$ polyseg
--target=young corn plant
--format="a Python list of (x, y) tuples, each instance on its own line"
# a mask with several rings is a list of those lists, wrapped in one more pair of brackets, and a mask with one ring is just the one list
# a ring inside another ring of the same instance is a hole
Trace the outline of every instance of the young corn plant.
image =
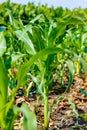
[(27, 107), (24, 103), (23, 107), (22, 105), (20, 109), (14, 105), (14, 100), (15, 96), (12, 92), (10, 95), (10, 97), (8, 91), (9, 84), (8, 71), (5, 63), (4, 62), (4, 56), (3, 56), (5, 52), (7, 47), (6, 46), (6, 41), (4, 35), (4, 30), (1, 26), (0, 28), (1, 32), (0, 33), (0, 128), (4, 130), (13, 130), (14, 128), (14, 122), (16, 118), (17, 120), (18, 112), (22, 112), (24, 116), (23, 125), (25, 130), (27, 129), (29, 130), (33, 129), (31, 130), (35, 130), (37, 129), (36, 118), (33, 112), (29, 110), (28, 105)]
[[(78, 55), (80, 57), (84, 59), (87, 59), (83, 57), (87, 57), (84, 55), (86, 55), (85, 51), (86, 45), (86, 37), (85, 28), (84, 30), (85, 23), (82, 24), (84, 25), (80, 25), (78, 22), (78, 26), (74, 25), (76, 26), (72, 27), (68, 30), (67, 31), (66, 36), (65, 34), (63, 46), (71, 51), (72, 51)], [(82, 65), (79, 59), (75, 59), (74, 57), (74, 61), (73, 61), (75, 65), (76, 70), (75, 68), (76, 74), (81, 74), (82, 70)], [(68, 57), (71, 59), (72, 57), (73, 56)]]
[[(66, 52), (67, 54), (67, 58), (66, 62), (68, 67), (69, 67), (70, 73), (70, 77), (68, 86), (66, 91), (69, 91), (71, 84), (72, 83), (75, 71), (74, 70), (74, 65), (73, 63), (68, 56), (68, 54), (71, 54), (71, 56), (75, 56), (74, 55), (78, 57), (78, 55), (73, 54), (73, 51), (68, 51), (67, 47), (65, 46), (64, 48), (64, 44), (56, 43), (58, 40), (58, 38), (64, 36), (66, 32), (66, 27), (68, 24), (72, 24), (71, 25), (76, 23), (76, 21), (80, 24), (82, 25), (83, 23), (82, 19), (71, 17), (70, 16), (62, 20), (62, 24), (61, 22), (57, 24), (57, 23), (52, 22), (47, 28), (47, 26), (43, 29), (40, 25), (34, 26), (31, 24), (24, 27), (23, 29), (15, 31), (16, 35), (20, 41), (20, 45), (22, 40), (23, 44), (24, 42), (24, 47), (29, 57), (29, 61), (20, 66), (17, 77), (18, 86), (15, 90), (14, 93), (14, 95), (20, 86), (25, 84), (26, 82), (26, 76), (31, 66), (34, 64), (38, 67), (40, 73), (38, 74), (41, 80), (41, 81), (39, 84), (37, 83), (39, 89), (44, 101), (44, 130), (47, 130), (49, 125), (49, 119), (50, 115), (49, 114), (48, 99), (48, 95), (50, 88), (52, 82), (51, 80), (52, 76), (51, 65), (54, 61), (56, 64), (57, 59), (57, 55), (58, 55), (62, 54), (63, 56)], [(24, 75), (21, 77), (22, 73)], [(51, 82), (49, 82), (50, 80)]]
[(85, 129), (84, 126), (83, 126), (78, 123), (78, 119), (80, 115), (79, 114), (76, 109), (76, 107), (72, 100), (70, 99), (68, 99), (68, 101), (72, 108), (73, 112), (74, 115), (72, 116), (76, 117), (76, 122), (72, 127), (71, 125), (70, 130), (73, 130), (73, 128), (82, 128), (84, 130)]
[[(23, 85), (26, 81), (26, 75), (29, 70), (30, 67), (34, 64), (38, 67), (39, 71), (39, 76), (41, 80), (41, 82), (39, 83), (35, 83), (38, 85), (38, 89), (41, 94), (43, 98), (44, 104), (44, 130), (48, 130), (49, 124), (50, 115), (48, 103), (48, 95), (52, 81), (52, 71), (51, 66), (56, 60), (56, 54), (62, 54), (64, 53), (64, 49), (57, 48), (55, 42), (56, 42), (56, 38), (57, 38), (63, 34), (65, 32), (66, 24), (62, 23), (64, 24), (55, 25), (53, 22), (49, 27), (44, 30), (41, 26), (35, 26), (27, 25), (24, 30), (19, 30), (15, 31), (16, 35), (19, 39), (19, 40), (24, 42), (24, 47), (25, 47), (27, 52), (29, 55), (30, 59), (19, 68), (17, 79), (18, 85), (19, 86)], [(22, 73), (24, 75), (21, 77)], [(32, 79), (34, 79), (33, 77)]]
[[(20, 112), (22, 112), (24, 116), (23, 125), (24, 123), (24, 129), (27, 130), (36, 130), (36, 118), (34, 114), (29, 110), (27, 106), (23, 104), (20, 109), (17, 107), (13, 105), (14, 99), (18, 89), (20, 88), (20, 86), (25, 84), (26, 82), (26, 77), (27, 73), (32, 66), (33, 64), (37, 66), (39, 70), (37, 74), (39, 78), (39, 82), (36, 82), (37, 86), (38, 86), (38, 90), (41, 94), (44, 100), (44, 129), (47, 130), (49, 125), (50, 111), (49, 107), (48, 106), (48, 95), (52, 81), (52, 74), (53, 74), (51, 66), (54, 62), (55, 65), (58, 61), (56, 57), (61, 55), (62, 53), (63, 57), (67, 52), (67, 59), (63, 59), (65, 60), (70, 72), (69, 83), (67, 87), (66, 92), (68, 92), (72, 83), (75, 71), (73, 62), (71, 61), (75, 56), (77, 59), (77, 64), (76, 62), (77, 69), (77, 73), (79, 73), (81, 66), (80, 68), (80, 63), (81, 63), (86, 71), (87, 73), (87, 63), (83, 60), (87, 58), (83, 58), (87, 55), (82, 51), (85, 50), (86, 52), (86, 46), (84, 46), (85, 41), (86, 41), (87, 36), (86, 32), (83, 36), (82, 29), (80, 27), (84, 26), (84, 22), (82, 18), (81, 17), (71, 16), (71, 13), (69, 14), (65, 17), (60, 19), (56, 18), (55, 20), (51, 19), (49, 24), (47, 19), (46, 23), (47, 22), (45, 25), (45, 19), (42, 18), (44, 22), (44, 25), (43, 22), (42, 23), (43, 28), (35, 23), (41, 20), (40, 18), (43, 16), (41, 15), (36, 16), (33, 20), (27, 20), (27, 22), (29, 21), (30, 25), (24, 26), (23, 25), (21, 18), (19, 24), (20, 25), (22, 25), (20, 27), (16, 24), (19, 21), (14, 20), (12, 16), (10, 11), (8, 10), (11, 26), (8, 26), (8, 29), (10, 29), (8, 38), (10, 35), (12, 40), (15, 35), (13, 34), (16, 33), (16, 35), (19, 39), (19, 43), (23, 45), (22, 46), (21, 48), (22, 49), (16, 48), (16, 50), (18, 50), (25, 49), (21, 52), (23, 52), (27, 55), (25, 61), (28, 61), (19, 67), (21, 68), (18, 70), (17, 81), (16, 87), (13, 89), (10, 96), (8, 96), (8, 87), (9, 83), (8, 78), (8, 72), (6, 69), (7, 67), (5, 63), (4, 65), (3, 54), (5, 53), (6, 47), (6, 42), (4, 37), (3, 32), (0, 33), (0, 87), (0, 125), (3, 130), (12, 130), (14, 121), (16, 118), (16, 114)], [(7, 0), (7, 8), (10, 4), (10, 0)], [(12, 56), (12, 60), (15, 61), (15, 55), (10, 55)], [(0, 31), (3, 31), (5, 29), (2, 27), (0, 27)], [(13, 31), (18, 28), (23, 28), (14, 32)], [(14, 43), (15, 42), (11, 41), (10, 40), (10, 44), (11, 42), (14, 48)], [(67, 26), (71, 26), (69, 30), (66, 29)], [(18, 56), (16, 55), (16, 59), (18, 59), (22, 56)], [(69, 49), (70, 51), (70, 52), (65, 51), (65, 49)], [(63, 72), (61, 75), (61, 82), (62, 80)], [(63, 45), (61, 41), (65, 43)], [(32, 24), (34, 25), (35, 24), (36, 26), (32, 26)], [(81, 41), (81, 36), (82, 38), (83, 41)], [(33, 80), (33, 76), (31, 74), (32, 78)], [(54, 22), (52, 21), (57, 21), (58, 22)], [(76, 46), (73, 45), (76, 43)], [(75, 114), (77, 113), (74, 110)], [(2, 22), (6, 24), (8, 23)], [(21, 10), (20, 13), (21, 15)], [(77, 26), (80, 25), (82, 26)], [(65, 36), (66, 33), (66, 38)], [(69, 56), (70, 53), (70, 58)]]

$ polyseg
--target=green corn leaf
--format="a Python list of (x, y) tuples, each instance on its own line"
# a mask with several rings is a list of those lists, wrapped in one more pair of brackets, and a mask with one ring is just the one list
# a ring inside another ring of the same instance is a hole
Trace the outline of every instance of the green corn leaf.
[(64, 98), (64, 96), (61, 96), (56, 99), (54, 99), (50, 107), (50, 112), (52, 112), (54, 105), (58, 103), (58, 102), (63, 100)]
[[(22, 86), (26, 81), (26, 75), (28, 71), (32, 64), (33, 65), (38, 59), (42, 59), (43, 60), (45, 55), (47, 55), (55, 53), (60, 53), (61, 52), (62, 53), (64, 51), (59, 48), (46, 48), (48, 49), (44, 49), (37, 53), (36, 55), (32, 56), (28, 62), (20, 66), (20, 69), (19, 69), (17, 78), (18, 82), (18, 88), (21, 84)], [(22, 76), (21, 77), (21, 75), (22, 75)]]
[(11, 57), (12, 59), (11, 64), (13, 64), (19, 59), (25, 56), (25, 54), (19, 53), (14, 53), (16, 54), (12, 54)]
[(87, 120), (87, 115), (83, 114), (78, 115), (85, 120), (86, 122)]
[(29, 110), (28, 106), (25, 104), (24, 103), (20, 109), (21, 113), (22, 112), (24, 116), (23, 122), (24, 128), (24, 130), (37, 130), (37, 124), (36, 117), (33, 111)]
[(70, 89), (71, 84), (72, 84), (75, 72), (75, 68), (73, 62), (74, 61), (69, 60), (65, 63), (67, 63), (70, 73), (68, 86), (67, 87), (65, 92), (68, 92)]
[(87, 63), (83, 58), (79, 57), (78, 59), (79, 59), (86, 73), (87, 73)]
[(42, 14), (38, 14), (40, 15), (37, 15), (34, 19), (30, 21), (30, 23), (34, 23), (44, 15)]
[(80, 92), (85, 96), (87, 96), (87, 92), (86, 92), (81, 88), (80, 87)]
[(27, 26), (25, 29), (21, 30), (19, 30), (15, 31), (15, 33), (19, 40), (23, 41), (24, 42), (24, 46), (28, 54), (29, 53), (30, 55), (34, 55), (36, 52), (34, 48), (34, 46), (27, 33), (27, 30), (30, 29), (30, 26)]
[(73, 77), (75, 73), (75, 67), (73, 63), (73, 61), (69, 60), (65, 63), (67, 63), (69, 70), (72, 75)]
[(6, 50), (6, 40), (5, 40), (3, 32), (0, 32), (0, 57), (3, 55)]
[(84, 23), (84, 21), (79, 17), (78, 17), (73, 16), (72, 18), (70, 14), (68, 17), (62, 19), (62, 22), (58, 23), (58, 25), (51, 30), (53, 31), (51, 31), (49, 36), (48, 39), (49, 43), (48, 41), (50, 47), (52, 47), (55, 43), (56, 38), (57, 38), (62, 35), (66, 32), (66, 26), (72, 24), (76, 24), (77, 23), (83, 25)]
[(15, 20), (12, 13), (11, 14), (11, 10), (7, 9), (6, 9), (8, 13), (9, 17), (10, 25), (11, 23), (12, 27), (16, 29), (19, 28), (18, 24), (16, 24)]
[(4, 107), (4, 106), (7, 102), (8, 88), (8, 77), (7, 72), (5, 68), (4, 64), (0, 58), (0, 109)]
[(87, 73), (87, 62), (80, 56), (75, 53), (75, 52), (65, 49), (66, 52), (70, 54), (72, 54), (79, 60), (83, 67), (86, 73)]
[(9, 15), (9, 19), (11, 24), (14, 26), (15, 24), (13, 16), (10, 10), (8, 8), (7, 11)]
[(50, 33), (50, 34), (48, 38), (49, 47), (52, 47), (55, 43), (56, 38), (60, 37), (59, 36), (63, 35), (65, 31), (66, 25), (65, 23), (62, 23), (58, 24), (58, 26), (53, 28), (51, 32)]
[(87, 38), (87, 33), (84, 33), (82, 36), (82, 44)]
[(42, 76), (41, 79), (41, 81), (38, 87), (39, 94), (40, 92), (43, 97), (44, 97), (43, 87), (44, 83), (44, 80), (45, 68), (44, 69), (41, 76)]
[(32, 28), (32, 33), (31, 31), (27, 31), (29, 37), (32, 42), (32, 44), (33, 44), (36, 51), (39, 51), (45, 47), (45, 44), (43, 43), (45, 43), (43, 38), (41, 37), (43, 37), (41, 31), (40, 27), (36, 26), (38, 27), (35, 26), (33, 27)]
[(32, 29), (32, 34), (34, 42), (33, 43), (35, 47), (36, 50), (39, 51), (45, 48), (46, 44), (46, 40), (45, 42), (44, 38), (41, 27), (39, 26), (34, 26)]
[(15, 106), (14, 107), (14, 112), (16, 116), (20, 111), (23, 115), (23, 122), (24, 130), (37, 130), (37, 122), (36, 117), (33, 111), (30, 110), (26, 104), (21, 104), (23, 105), (19, 108)]
[(73, 52), (75, 57), (80, 61), (86, 73), (87, 73), (87, 63), (84, 59)]
[[(9, 108), (9, 109), (6, 116), (5, 119), (6, 120), (5, 125), (5, 130), (13, 130), (14, 125), (14, 121), (16, 118), (16, 116), (13, 110), (13, 108), (11, 104), (10, 109), (9, 106), (7, 104), (6, 109), (8, 109)], [(4, 114), (4, 116), (5, 116), (5, 115)]]
[(8, 102), (8, 103), (4, 105), (4, 106), (0, 111), (0, 127), (4, 130), (9, 130), (7, 129), (12, 130), (13, 130), (13, 126), (15, 118), (15, 115), (13, 111), (13, 104), (12, 106), (13, 102)]
[(4, 64), (0, 58), (0, 124), (3, 128), (5, 124), (4, 121), (5, 123), (4, 117), (5, 119), (5, 110), (6, 109), (2, 110), (6, 104), (7, 103), (8, 93), (8, 77), (7, 72), (5, 68)]
[(42, 89), (43, 91), (42, 87), (44, 82), (44, 69), (41, 76), (41, 80), (39, 84), (39, 81), (35, 78), (37, 77), (35, 77), (29, 73), (28, 74), (32, 79), (35, 84), (37, 85), (37, 90), (38, 88), (39, 94), (40, 92), (43, 97), (43, 93)]
[(76, 108), (75, 104), (73, 103), (71, 99), (68, 99), (68, 101), (71, 106), (74, 113), (77, 119), (78, 117), (79, 116), (77, 111)]

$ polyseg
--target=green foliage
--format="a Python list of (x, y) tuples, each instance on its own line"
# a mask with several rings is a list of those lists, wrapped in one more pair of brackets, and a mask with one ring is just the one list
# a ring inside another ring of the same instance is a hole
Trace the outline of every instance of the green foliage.
[[(50, 112), (57, 101), (54, 101), (50, 109), (48, 106), (48, 94), (52, 87), (53, 79), (53, 75), (56, 74), (58, 79), (59, 76), (61, 80), (61, 86), (65, 85), (64, 84), (63, 77), (66, 73), (65, 68), (66, 65), (68, 68), (68, 74), (69, 79), (68, 86), (66, 86), (66, 92), (69, 91), (72, 84), (75, 73), (80, 73), (84, 69), (86, 73), (87, 71), (87, 24), (87, 15), (86, 17), (87, 10), (77, 9), (71, 11), (67, 9), (64, 10), (60, 7), (55, 9), (52, 7), (48, 8), (47, 5), (43, 6), (39, 5), (35, 7), (34, 3), (29, 3), (25, 6), (20, 4), (10, 4), (10, 0), (7, 0), (7, 2), (0, 5), (0, 63), (0, 125), (3, 130), (12, 130), (13, 128), (14, 120), (16, 119), (19, 112), (22, 112), (24, 116), (23, 123), (24, 129), (33, 130), (37, 130), (36, 118), (33, 112), (29, 110), (29, 108), (24, 104), (19, 108), (13, 105), (14, 100), (18, 90), (22, 86), (28, 86), (27, 90), (25, 91), (30, 91), (33, 81), (35, 84), (39, 94), (43, 97), (44, 105), (44, 129), (47, 130), (49, 125)], [(69, 98), (69, 103), (71, 104), (73, 111), (78, 119), (78, 114), (76, 110), (75, 104)], [(11, 90), (10, 97), (8, 94), (8, 89), (10, 85)], [(32, 79), (32, 82), (28, 85), (28, 78)], [(87, 95), (84, 91), (80, 89), (82, 94)], [(14, 75), (13, 68), (17, 69)], [(29, 93), (27, 92), (27, 97)], [(62, 100), (61, 98), (58, 100)]]
[(3, 55), (6, 50), (6, 40), (5, 40), (3, 32), (0, 32), (0, 57)]
[[(43, 58), (44, 59), (43, 57), (44, 57), (45, 55), (48, 55), (53, 53), (59, 53), (62, 52), (63, 50), (61, 50), (60, 48), (48, 48), (43, 50), (39, 52), (35, 55), (30, 58), (30, 60), (26, 63), (20, 66), (20, 67), (17, 78), (18, 79), (18, 86), (20, 86), (23, 85), (25, 83), (25, 76), (26, 76), (26, 74), (28, 71), (31, 65), (33, 65), (38, 59), (42, 59)], [(22, 74), (24, 75), (21, 77)], [(22, 78), (22, 79), (21, 79)]]
[[(15, 95), (11, 95), (9, 98), (8, 89), (9, 82), (8, 75), (8, 71), (6, 70), (7, 66), (6, 67), (7, 63), (6, 64), (7, 60), (4, 64), (3, 57), (5, 56), (3, 56), (6, 50), (6, 42), (4, 37), (4, 33), (2, 32), (0, 32), (0, 44), (1, 44), (0, 48), (1, 52), (0, 50), (1, 53), (0, 58), (0, 127), (4, 130), (13, 130), (14, 121), (17, 117), (16, 118), (17, 113), (15, 113), (13, 108), (14, 108), (13, 104), (14, 98)], [(20, 109), (21, 112), (24, 113), (24, 129), (36, 130), (37, 129), (36, 118), (34, 114), (32, 113), (34, 112), (30, 112), (30, 109), (29, 111), (26, 105), (23, 105)], [(24, 54), (18, 54), (20, 55), (15, 54), (17, 55), (11, 55), (12, 57), (12, 61), (10, 61), (12, 65), (15, 64), (16, 61), (20, 58), (24, 56)], [(0, 30), (3, 31), (3, 30), (4, 29)]]
[(0, 57), (0, 112), (1, 110), (0, 117), (0, 126), (1, 124), (4, 128), (5, 127), (4, 124), (4, 116), (2, 115), (5, 115), (5, 108), (3, 111), (3, 109), (6, 104), (8, 99), (7, 100), (8, 90), (8, 78), (7, 73), (3, 62)]
[(37, 126), (36, 117), (32, 111), (28, 110), (28, 109), (27, 105), (22, 105), (21, 109), (20, 109), (24, 115), (24, 122), (23, 120), (24, 124), (24, 130), (29, 129), (27, 130), (32, 130), (30, 129), (35, 130), (37, 129)]
[(21, 31), (22, 30), (18, 30), (15, 32), (17, 36), (19, 39), (20, 40), (21, 40), (25, 43), (24, 46), (27, 52), (28, 53), (32, 55), (36, 54), (35, 53), (35, 50), (33, 45), (26, 32), (26, 30), (30, 29), (32, 27), (27, 27), (26, 29)]
[(19, 112), (23, 113), (24, 118), (23, 116), (23, 122), (24, 130), (28, 130), (26, 129), (31, 130), (37, 130), (37, 126), (36, 117), (33, 111), (29, 110), (28, 106), (25, 104), (21, 104), (23, 105), (19, 108), (14, 106), (14, 109), (15, 113), (19, 113)]
[(70, 60), (68, 60), (67, 63), (70, 73), (69, 82), (67, 87), (65, 91), (68, 92), (70, 90), (71, 84), (72, 84), (75, 72), (75, 67), (72, 61)]
[(68, 101), (71, 106), (74, 113), (74, 116), (78, 119), (79, 114), (78, 113), (76, 109), (76, 107), (74, 103), (73, 103), (71, 99), (68, 99)]
[(86, 92), (81, 88), (80, 87), (80, 92), (85, 96), (87, 96), (87, 92)]
[(84, 119), (86, 122), (87, 120), (87, 115), (83, 114), (80, 114), (80, 117)]

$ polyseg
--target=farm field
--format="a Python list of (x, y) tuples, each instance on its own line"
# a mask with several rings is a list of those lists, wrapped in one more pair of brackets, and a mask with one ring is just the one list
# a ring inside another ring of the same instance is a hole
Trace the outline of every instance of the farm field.
[(34, 3), (29, 3), (25, 5), (10, 3), (10, 0), (7, 0), (7, 2), (0, 4), (0, 130), (87, 130), (87, 9), (82, 9), (80, 8), (71, 10), (60, 7), (57, 8), (51, 7), (49, 9), (47, 5), (40, 6), (42, 5), (35, 6)]
[[(87, 126), (87, 121), (85, 117), (87, 117), (84, 115), (87, 115), (87, 107), (86, 100), (87, 102), (87, 97), (84, 97), (79, 90), (79, 89), (84, 88), (85, 91), (87, 91), (86, 84), (87, 86), (87, 78), (86, 80), (85, 75), (81, 77), (78, 75), (76, 75), (74, 79), (74, 81), (72, 87), (68, 93), (66, 94), (65, 95), (62, 91), (62, 89), (58, 89), (58, 86), (53, 86), (53, 90), (50, 91), (49, 96), (49, 104), (50, 106), (53, 102), (53, 100), (57, 100), (58, 101), (58, 99), (60, 96), (65, 98), (62, 101), (57, 102), (54, 106), (52, 113), (51, 111), (49, 126), (48, 130), (57, 130), (59, 127), (59, 130), (68, 130), (72, 127), (73, 130), (77, 130), (77, 129), (81, 130), (84, 129), (86, 130)], [(38, 107), (38, 109), (35, 108), (36, 98), (35, 94), (32, 95), (31, 95), (27, 98), (24, 96), (19, 96), (21, 95), (16, 96), (15, 104), (18, 106), (24, 102), (25, 102), (33, 112), (34, 110), (37, 116), (38, 127), (37, 129), (43, 130), (43, 128), (44, 110), (43, 112), (44, 107), (43, 103), (41, 99), (40, 100)], [(68, 99), (70, 98), (76, 106), (76, 109), (79, 115), (78, 120), (78, 124), (80, 125), (76, 125), (77, 122), (76, 117), (76, 113), (74, 113), (73, 108), (74, 106), (71, 107), (70, 103), (68, 103)], [(18, 127), (20, 121), (22, 117), (20, 114), (18, 121), (17, 119), (14, 124), (14, 128), (15, 130), (19, 128)], [(22, 88), (18, 91), (20, 92), (24, 92), (24, 89), (23, 91)], [(23, 129), (23, 127), (20, 128)]]

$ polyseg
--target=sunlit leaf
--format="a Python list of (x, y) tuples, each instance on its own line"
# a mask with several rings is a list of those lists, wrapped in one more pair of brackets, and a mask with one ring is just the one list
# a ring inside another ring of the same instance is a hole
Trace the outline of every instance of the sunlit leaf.
[(0, 32), (0, 57), (3, 55), (6, 50), (6, 40), (5, 40), (3, 32)]
[(21, 58), (25, 56), (25, 54), (17, 53), (15, 54), (13, 54), (11, 55), (12, 61), (11, 63), (14, 63)]
[(37, 15), (34, 19), (30, 21), (30, 23), (34, 23), (44, 15), (42, 14), (38, 14), (40, 15)]
[(23, 30), (19, 30), (15, 31), (16, 35), (18, 38), (20, 40), (24, 42), (24, 46), (26, 50), (26, 52), (27, 52), (32, 55), (34, 55), (36, 52), (34, 48), (34, 44), (33, 46), (32, 42), (29, 37), (26, 31), (28, 31), (26, 30), (30, 28), (27, 26), (27, 28)]
[[(42, 59), (43, 60), (45, 55), (47, 55), (55, 53), (60, 53), (61, 52), (62, 53), (64, 51), (59, 48), (46, 48), (48, 49), (44, 49), (37, 53), (36, 55), (32, 56), (28, 62), (20, 66), (20, 69), (19, 69), (17, 78), (18, 82), (18, 86), (23, 85), (26, 81), (26, 75), (28, 71), (32, 64), (33, 65), (38, 59)], [(22, 74), (22, 78), (21, 76)]]

